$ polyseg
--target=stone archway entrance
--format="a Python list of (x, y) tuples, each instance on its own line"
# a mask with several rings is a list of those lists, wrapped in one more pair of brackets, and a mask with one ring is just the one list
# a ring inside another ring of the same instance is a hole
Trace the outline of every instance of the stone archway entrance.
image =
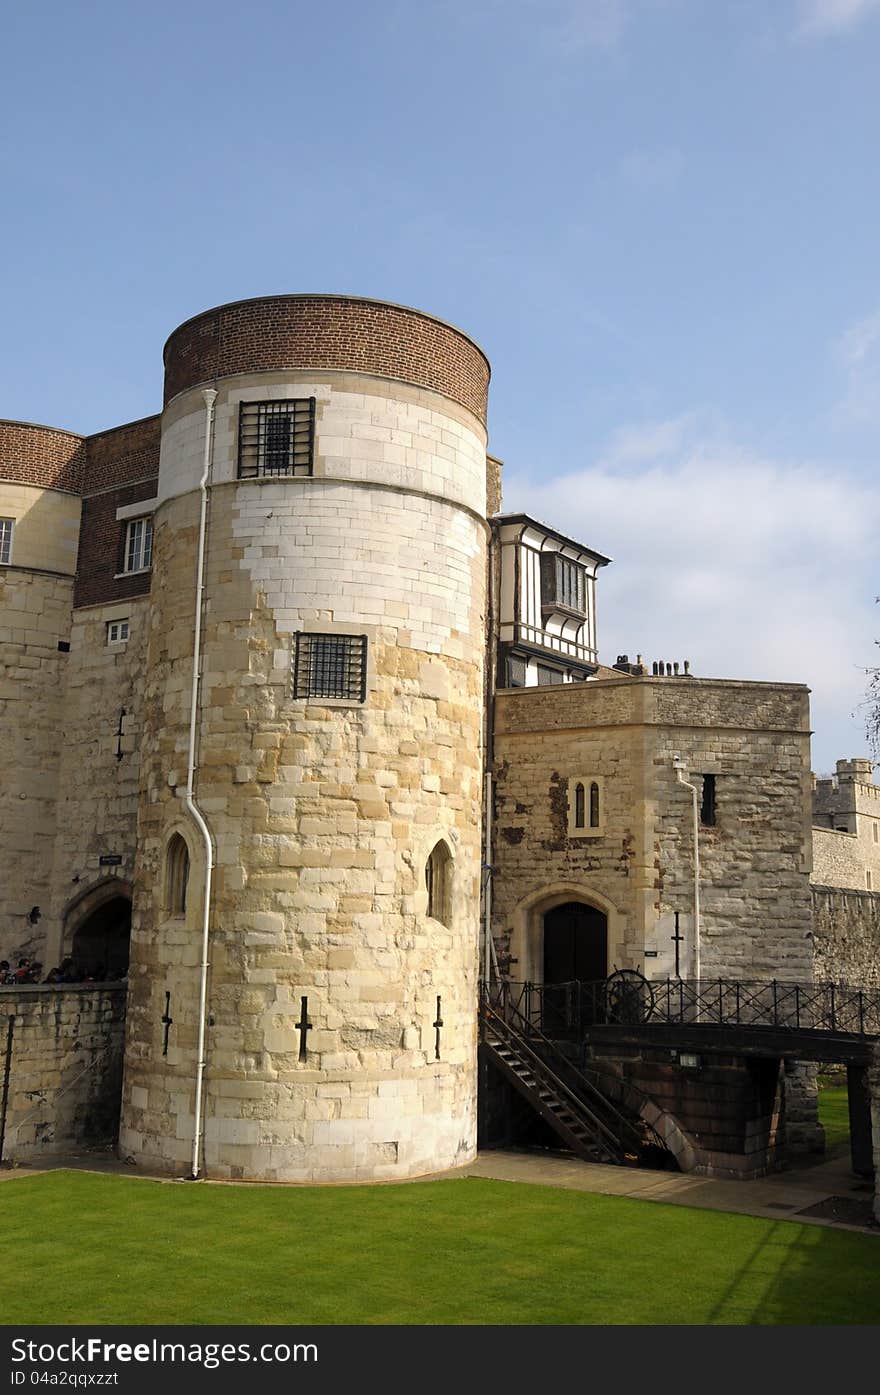
[(72, 935), (70, 953), (78, 969), (83, 970), (100, 978), (117, 979), (126, 976), (129, 960), (131, 924), (131, 901), (126, 895), (114, 895), (105, 900), (87, 915), (79, 924)]

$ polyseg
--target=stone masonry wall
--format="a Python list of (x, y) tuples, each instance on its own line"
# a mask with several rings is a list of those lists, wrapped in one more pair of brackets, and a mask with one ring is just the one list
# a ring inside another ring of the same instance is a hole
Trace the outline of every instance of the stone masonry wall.
[[(496, 700), (496, 796), (493, 846), (495, 931), (502, 955), (510, 949), (518, 961), (511, 969), (512, 978), (542, 977), (542, 912), (554, 901), (585, 899), (609, 915), (609, 967), (635, 968), (661, 978), (672, 970), (673, 915), (679, 909), (685, 939), (683, 973), (693, 972), (693, 821), (691, 793), (679, 784), (671, 761), (680, 755), (690, 781), (700, 786), (704, 773), (716, 776), (717, 820), (714, 827), (700, 827), (702, 919), (702, 972), (704, 976), (810, 978), (811, 970), (809, 870), (809, 740), (806, 690), (795, 686), (697, 680), (627, 679), (499, 693)], [(601, 837), (568, 837), (568, 782), (571, 776), (601, 782), (604, 811)]]
[(813, 940), (815, 975), (817, 981), (865, 987), (880, 987), (880, 894), (814, 885), (812, 889), (813, 913)]
[[(303, 392), (302, 374), (292, 384), (221, 385), (210, 508), (197, 798), (210, 823), (216, 849), (204, 1161), (209, 1175), (298, 1180), (352, 1180), (413, 1175), (466, 1161), (475, 1148), (476, 1029), (475, 1020), (480, 850), (481, 738), (486, 549), (484, 449), (480, 425), (451, 403), (444, 421), (437, 394), (338, 377), (314, 383), (320, 402), (315, 478), (234, 481), (235, 393), (289, 396)], [(185, 779), (198, 497), (189, 491), (205, 428), (199, 393), (173, 403), (163, 444), (145, 700), (139, 831), (140, 887), (136, 891), (123, 1123), (123, 1146), (142, 1160), (174, 1172), (188, 1169), (191, 1155), (203, 853), (180, 801)], [(291, 635), (327, 631), (367, 635), (367, 698), (364, 704), (290, 698)], [(186, 912), (175, 914), (164, 892), (166, 847), (173, 832), (186, 838), (192, 860)], [(440, 838), (452, 857), (450, 905), (442, 920), (427, 915), (425, 860)], [(172, 993), (169, 1055), (160, 1055), (165, 990)], [(308, 997), (307, 1056), (300, 1057), (300, 998)], [(438, 996), (442, 1005), (438, 1056), (435, 1022)], [(426, 444), (412, 443), (415, 422)]]
[[(58, 822), (53, 851), (53, 885), (47, 922), (47, 962), (56, 963), (68, 952), (80, 912), (88, 909), (90, 894), (105, 883), (120, 882), (126, 893), (135, 873), (136, 836), (141, 729), (149, 612), (146, 598), (111, 605), (90, 607), (73, 611), (62, 724), (63, 735), (58, 784)], [(108, 644), (108, 624), (123, 619), (129, 622), (130, 636), (127, 642)], [(107, 854), (122, 857), (119, 865), (101, 866), (100, 857)]]
[[(69, 654), (72, 578), (15, 568), (0, 568), (0, 767), (3, 773), (0, 807), (0, 847), (3, 857), (3, 874), (0, 878), (0, 957), (12, 960), (25, 953), (45, 961), (58, 790), (58, 769), (63, 737), (63, 697)], [(39, 908), (41, 918), (27, 919), (34, 906)]]
[(0, 1071), (4, 1060), (9, 1016), (14, 1017), (10, 1086), (3, 1160), (22, 1162), (114, 1141), (118, 1126), (126, 995), (126, 987), (94, 984), (0, 988)]

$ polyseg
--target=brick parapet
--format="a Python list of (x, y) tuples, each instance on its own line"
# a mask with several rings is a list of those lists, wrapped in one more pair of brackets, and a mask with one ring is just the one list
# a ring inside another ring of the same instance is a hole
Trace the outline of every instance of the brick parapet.
[(184, 323), (170, 335), (163, 352), (166, 370), (165, 402), (193, 385), (244, 372), (264, 372), (301, 368), (339, 368), (377, 375), (432, 389), (467, 407), (485, 424), (490, 366), (481, 349), (461, 331), (420, 311), (379, 301), (342, 296), (290, 295), (243, 301), (211, 309)]
[(0, 479), (79, 493), (81, 489), (86, 460), (87, 443), (85, 437), (63, 430), (36, 424), (6, 420), (0, 420)]
[(87, 437), (87, 460), (82, 481), (82, 492), (87, 495), (138, 481), (158, 475), (161, 422), (159, 414), (148, 417)]

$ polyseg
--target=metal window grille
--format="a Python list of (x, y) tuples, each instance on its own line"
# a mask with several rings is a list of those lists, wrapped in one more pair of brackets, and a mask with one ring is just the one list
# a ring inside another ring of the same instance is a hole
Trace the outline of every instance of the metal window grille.
[(294, 636), (292, 698), (332, 698), (364, 703), (366, 696), (366, 669), (367, 637), (332, 634), (300, 634)]
[(244, 403), (240, 406), (238, 472), (239, 478), (253, 478), (263, 476), (307, 476), (312, 475), (316, 398)]
[(537, 672), (538, 686), (548, 686), (564, 682), (562, 673), (557, 670), (538, 663)]
[(153, 521), (150, 516), (133, 520), (128, 525), (126, 542), (125, 571), (129, 572), (149, 569), (152, 561)]
[(14, 520), (10, 518), (0, 518), (0, 564), (7, 565), (11, 562)]
[(514, 656), (508, 656), (506, 663), (506, 687), (517, 688), (526, 686), (527, 664), (524, 659)]

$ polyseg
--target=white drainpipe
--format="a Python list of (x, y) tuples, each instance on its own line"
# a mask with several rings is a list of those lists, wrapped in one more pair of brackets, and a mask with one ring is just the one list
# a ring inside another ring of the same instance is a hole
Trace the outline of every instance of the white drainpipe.
[(192, 1180), (198, 1179), (200, 1172), (200, 1156), (203, 1128), (203, 1095), (206, 1058), (207, 993), (209, 965), (209, 931), (214, 850), (209, 828), (193, 797), (196, 756), (197, 723), (201, 669), (201, 622), (203, 603), (208, 479), (211, 465), (214, 413), (217, 390), (207, 389), (202, 392), (206, 411), (203, 468), (199, 486), (201, 495), (196, 590), (188, 765), (185, 804), (203, 838), (205, 851), (205, 876), (203, 892), (202, 953), (200, 980), (197, 1060), (195, 1087), (195, 1110), (192, 1164)]
[(673, 767), (676, 771), (679, 783), (690, 790), (692, 794), (694, 857), (693, 867), (694, 883), (694, 977), (699, 982), (701, 970), (700, 883), (699, 844), (699, 822), (698, 791), (695, 785), (684, 779), (685, 764), (679, 757), (673, 760)]

